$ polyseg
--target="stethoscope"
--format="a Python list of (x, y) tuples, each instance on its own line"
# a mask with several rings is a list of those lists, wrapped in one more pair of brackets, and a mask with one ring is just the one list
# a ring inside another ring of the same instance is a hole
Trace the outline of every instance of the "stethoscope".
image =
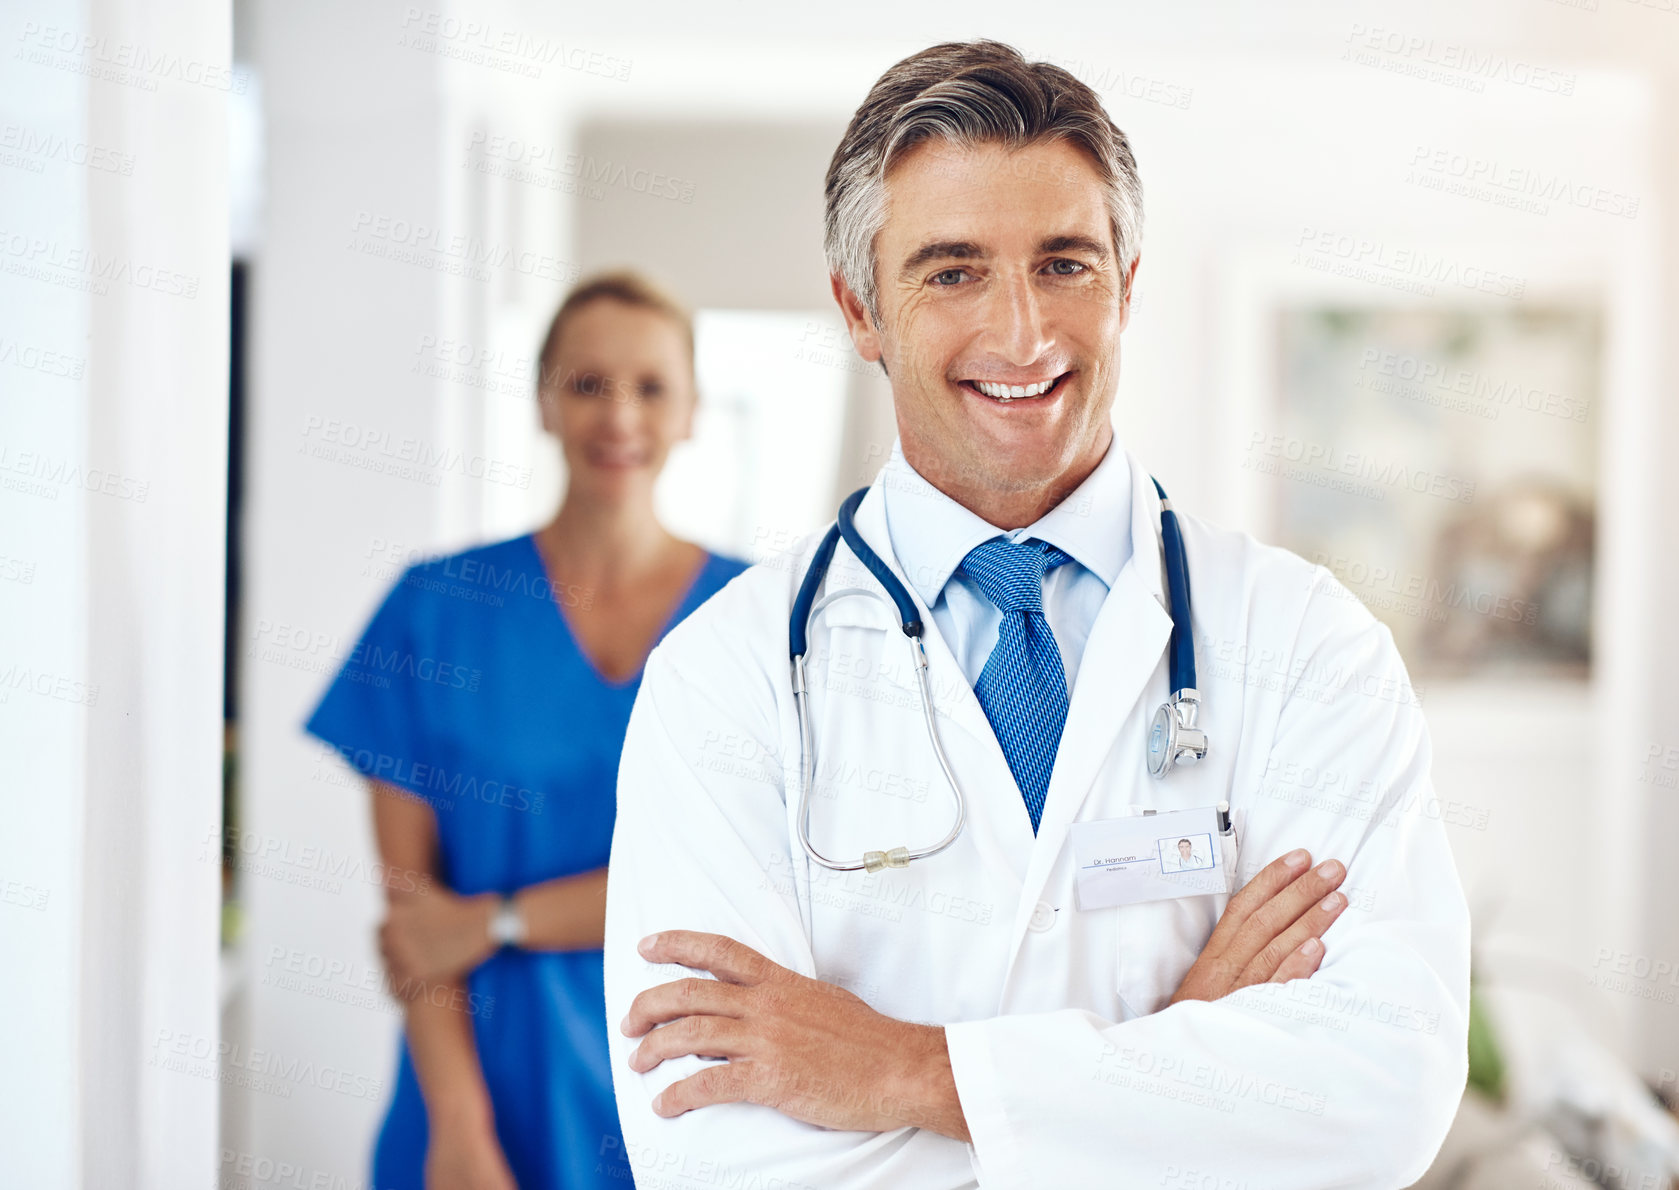
[[(798, 721), (801, 756), (797, 829), (804, 851), (819, 864), (831, 870), (848, 871), (907, 867), (910, 862), (940, 853), (955, 841), (965, 824), (966, 798), (944, 749), (935, 718), (921, 619), (910, 593), (855, 529), (854, 514), (869, 490), (865, 487), (851, 494), (841, 505), (835, 522), (819, 544), (794, 601), (790, 621), (791, 682)], [(834, 591), (817, 603), (815, 597), (841, 538), (886, 591), (900, 616), (902, 630), (909, 643), (929, 740), (955, 800), (955, 821), (946, 835), (934, 844), (914, 849), (902, 846), (865, 852), (859, 861), (838, 861), (825, 856), (812, 845), (809, 830), (809, 798), (813, 782), (814, 740), (809, 717), (805, 660), (810, 622), (831, 602), (858, 595), (880, 600), (880, 595), (866, 588), (852, 587)], [(1196, 682), (1187, 563), (1177, 518), (1160, 483), (1153, 481), (1161, 502), (1161, 534), (1172, 631), (1169, 646), (1170, 697), (1154, 714), (1148, 737), (1147, 766), (1151, 775), (1161, 779), (1179, 765), (1192, 764), (1207, 755), (1206, 731), (1197, 726), (1200, 698)]]

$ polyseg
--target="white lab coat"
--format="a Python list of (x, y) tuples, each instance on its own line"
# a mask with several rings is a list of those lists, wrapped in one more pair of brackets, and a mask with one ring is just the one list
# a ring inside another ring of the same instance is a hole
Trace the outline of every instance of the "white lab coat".
[[(1037, 837), (982, 708), (923, 608), (939, 728), (969, 799), (967, 827), (951, 849), (899, 871), (835, 874), (806, 860), (794, 830), (799, 745), (789, 681), (787, 617), (816, 538), (743, 574), (669, 635), (648, 661), (621, 763), (606, 920), (605, 983), (613, 1072), (628, 1158), (642, 1187), (1035, 1187), (1402, 1187), (1422, 1175), (1446, 1133), (1466, 1079), (1469, 917), (1429, 779), (1430, 746), (1417, 700), (1388, 632), (1321, 567), (1182, 514), (1208, 757), (1159, 781), (1146, 774), (1144, 737), (1168, 686), (1157, 495), (1133, 458), (1133, 550), (1090, 632)], [(651, 1096), (707, 1061), (687, 1056), (638, 1076), (618, 1025), (637, 992), (690, 972), (647, 964), (634, 950), (643, 935), (674, 927), (728, 934), (792, 969), (851, 989), (883, 1014), (943, 1025), (972, 1145), (913, 1128), (875, 1134), (820, 1129), (756, 1105), (712, 1105), (667, 1122), (650, 1112)], [(1231, 801), (1242, 833), (1238, 884), (1296, 845), (1347, 862), (1350, 904), (1326, 936), (1327, 955), (1312, 979), (1248, 987), (1218, 1001), (1166, 1004), (1229, 902), (1223, 894), (1081, 911), (1075, 902), (1069, 823)], [(952, 801), (926, 737), (907, 645), (886, 605), (852, 597), (829, 606), (813, 627), (809, 670), (816, 739), (812, 839), (830, 857), (934, 841), (949, 829)], [(892, 560), (878, 480), (855, 517), (860, 533), (885, 559)], [(824, 589), (876, 585), (841, 542)]]

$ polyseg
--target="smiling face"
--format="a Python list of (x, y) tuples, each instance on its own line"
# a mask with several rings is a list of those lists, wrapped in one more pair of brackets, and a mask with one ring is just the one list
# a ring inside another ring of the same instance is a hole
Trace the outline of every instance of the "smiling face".
[(1030, 524), (1077, 486), (1103, 457), (1112, 439), (1110, 415), (1118, 376), (1119, 338), (1129, 319), (1129, 278), (1120, 271), (1103, 184), (1087, 156), (1065, 141), (1051, 140), (1012, 150), (994, 142), (966, 148), (935, 138), (911, 149), (886, 176), (887, 216), (874, 242), (879, 308), (872, 317), (836, 276), (833, 285), (862, 357), (883, 361), (891, 381), (899, 433), (906, 460), (935, 486), (1002, 529)]
[(543, 368), (541, 411), (543, 427), (558, 437), (568, 469), (568, 491), (572, 495), (616, 502), (634, 495), (647, 496), (675, 443), (691, 435), (695, 397), (692, 362), (683, 328), (663, 312), (608, 298), (591, 300), (569, 314)]

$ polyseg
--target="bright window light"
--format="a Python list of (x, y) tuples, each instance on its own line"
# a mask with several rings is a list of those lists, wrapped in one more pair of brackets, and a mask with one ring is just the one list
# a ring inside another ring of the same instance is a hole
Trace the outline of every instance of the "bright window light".
[(696, 358), (700, 398), (693, 439), (673, 452), (658, 489), (658, 513), (672, 531), (726, 553), (756, 561), (787, 548), (800, 535), (823, 525), (835, 512), (848, 382), (859, 361), (851, 351), (843, 327), (830, 316), (793, 312), (703, 310), (696, 313)]

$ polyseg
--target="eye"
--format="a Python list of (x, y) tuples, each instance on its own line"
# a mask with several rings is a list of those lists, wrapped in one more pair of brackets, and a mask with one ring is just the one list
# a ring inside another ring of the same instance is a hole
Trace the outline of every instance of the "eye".
[(655, 379), (648, 379), (642, 381), (638, 387), (638, 395), (644, 399), (655, 399), (663, 395), (666, 387), (659, 381)]
[(931, 281), (937, 287), (952, 287), (960, 283), (967, 274), (965, 269), (953, 267), (939, 271), (932, 276)]
[(1053, 274), (1061, 276), (1074, 276), (1087, 270), (1087, 266), (1080, 262), (1065, 258), (1059, 258), (1050, 262), (1047, 267)]

